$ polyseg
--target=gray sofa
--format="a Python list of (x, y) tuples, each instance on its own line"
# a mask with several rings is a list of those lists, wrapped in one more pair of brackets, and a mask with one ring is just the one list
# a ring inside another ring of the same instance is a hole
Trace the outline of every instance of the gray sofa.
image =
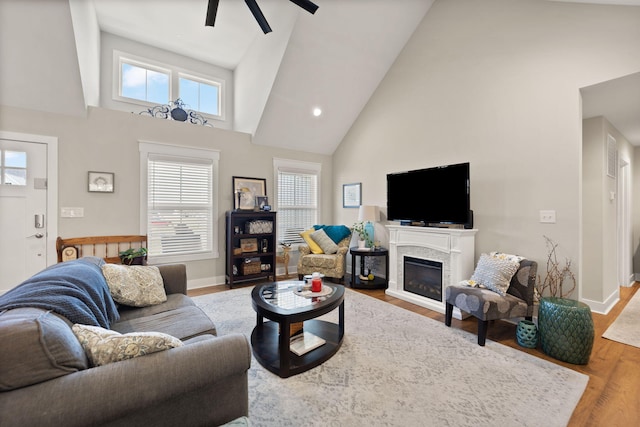
[[(154, 331), (166, 333), (183, 340), (183, 346), (105, 365), (92, 367), (71, 327), (75, 322), (47, 308), (11, 305), (12, 290), (0, 297), (0, 425), (4, 427), (15, 426), (126, 426), (148, 425), (159, 426), (220, 425), (248, 414), (248, 391), (247, 374), (251, 361), (251, 352), (246, 336), (239, 334), (217, 337), (215, 326), (205, 313), (186, 295), (186, 270), (183, 264), (159, 266), (167, 295), (167, 302), (145, 308), (117, 307), (116, 319), (109, 328), (121, 333)], [(72, 295), (76, 284), (66, 284)]]

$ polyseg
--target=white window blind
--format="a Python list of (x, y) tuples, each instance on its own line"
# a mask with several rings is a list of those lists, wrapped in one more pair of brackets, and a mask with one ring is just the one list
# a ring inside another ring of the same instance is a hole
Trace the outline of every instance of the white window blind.
[(146, 159), (146, 232), (148, 239), (149, 257), (162, 257), (162, 262), (167, 257), (184, 260), (210, 258), (217, 252), (215, 219), (217, 215), (214, 190), (214, 184), (217, 180), (217, 158), (205, 157), (186, 157), (160, 152), (146, 152)]
[(277, 185), (278, 241), (294, 244), (304, 243), (299, 233), (318, 223), (319, 165), (315, 164), (310, 168), (299, 167), (295, 168), (276, 162)]

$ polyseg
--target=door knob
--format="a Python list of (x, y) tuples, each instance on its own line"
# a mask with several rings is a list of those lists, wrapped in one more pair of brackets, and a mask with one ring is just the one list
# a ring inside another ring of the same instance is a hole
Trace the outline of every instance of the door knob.
[(44, 237), (44, 234), (40, 233), (35, 233), (37, 234), (34, 234), (30, 236), (27, 237), (35, 237), (39, 239)]

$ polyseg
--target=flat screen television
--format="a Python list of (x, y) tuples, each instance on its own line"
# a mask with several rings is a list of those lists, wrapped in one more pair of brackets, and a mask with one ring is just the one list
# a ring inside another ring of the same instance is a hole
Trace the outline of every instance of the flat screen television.
[(472, 228), (470, 204), (470, 167), (469, 162), (389, 174), (387, 176), (387, 216), (390, 221), (406, 221), (416, 225), (434, 226), (454, 224), (462, 224)]

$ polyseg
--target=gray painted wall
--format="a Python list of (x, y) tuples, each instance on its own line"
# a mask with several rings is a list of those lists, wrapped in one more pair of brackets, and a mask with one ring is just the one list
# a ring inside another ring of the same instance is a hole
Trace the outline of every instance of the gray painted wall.
[[(541, 263), (541, 271), (545, 271), (546, 248), (543, 234), (559, 243), (558, 256), (570, 258), (579, 277), (583, 261), (581, 247), (593, 244), (582, 240), (582, 164), (582, 126), (579, 89), (585, 86), (640, 71), (640, 8), (582, 5), (526, 0), (457, 0), (435, 2), (334, 155), (335, 218), (337, 222), (352, 223), (357, 213), (341, 208), (338, 193), (343, 183), (362, 181), (363, 203), (379, 205), (385, 215), (386, 173), (467, 161), (471, 163), (471, 204), (475, 213), (476, 239), (476, 259), (483, 252), (498, 250), (525, 255)], [(583, 288), (572, 296), (590, 295), (599, 302), (607, 300), (602, 283), (590, 285), (599, 289), (590, 290)], [(556, 209), (557, 224), (539, 223), (539, 210)], [(428, 204), (427, 191), (417, 188), (415, 193)]]

